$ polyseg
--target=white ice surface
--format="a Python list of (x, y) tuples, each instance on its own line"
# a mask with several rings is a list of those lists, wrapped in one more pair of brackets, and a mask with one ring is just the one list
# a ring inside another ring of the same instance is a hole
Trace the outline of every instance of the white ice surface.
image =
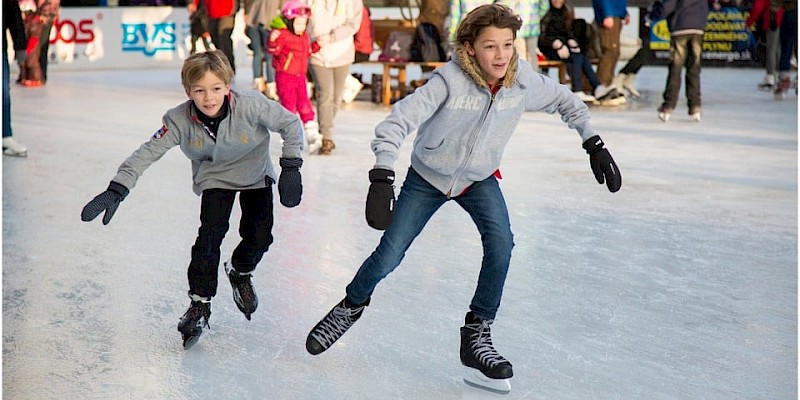
[[(106, 187), (120, 162), (159, 128), (162, 112), (185, 99), (177, 70), (52, 72), (45, 89), (12, 88), (14, 137), (29, 147), (29, 158), (3, 157), (3, 397), (10, 399), (666, 399), (796, 399), (797, 393), (797, 97), (779, 103), (756, 88), (761, 69), (703, 69), (703, 122), (690, 122), (684, 99), (669, 124), (655, 116), (666, 74), (665, 66), (644, 67), (636, 81), (645, 98), (616, 109), (592, 108), (593, 120), (625, 177), (622, 190), (613, 195), (595, 181), (577, 136), (554, 115), (526, 113), (503, 158), (501, 184), (510, 210), (516, 245), (500, 311), (492, 330), (495, 345), (514, 365), (511, 394), (503, 397), (464, 385), (458, 356), (459, 330), (473, 292), (482, 254), (478, 234), (465, 212), (452, 202), (443, 207), (412, 246), (401, 266), (379, 285), (362, 319), (329, 352), (311, 357), (303, 346), (308, 330), (342, 297), (347, 283), (381, 237), (365, 223), (363, 209), (373, 159), (369, 147), (373, 127), (388, 113), (385, 108), (361, 101), (345, 106), (336, 118), (334, 155), (305, 158), (303, 204), (291, 210), (275, 204), (275, 242), (254, 275), (261, 305), (249, 323), (236, 308), (225, 279), (214, 302), (210, 328), (195, 347), (184, 352), (175, 324), (188, 306), (186, 269), (199, 222), (199, 198), (192, 193), (189, 161), (175, 148), (147, 171), (108, 226), (78, 219), (82, 206)], [(223, 247), (223, 258), (238, 244), (238, 205)], [(396, 166), (401, 183), (409, 161), (410, 137)], [(242, 69), (234, 86), (248, 88), (250, 71)]]

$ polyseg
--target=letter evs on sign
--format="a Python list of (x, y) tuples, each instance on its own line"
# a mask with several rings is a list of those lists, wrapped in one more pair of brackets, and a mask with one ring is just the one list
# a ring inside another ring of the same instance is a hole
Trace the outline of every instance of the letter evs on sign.
[(153, 24), (139, 23), (130, 24), (122, 23), (122, 52), (137, 52), (141, 51), (145, 56), (152, 57), (157, 51), (176, 51), (176, 45), (175, 22), (166, 22)]

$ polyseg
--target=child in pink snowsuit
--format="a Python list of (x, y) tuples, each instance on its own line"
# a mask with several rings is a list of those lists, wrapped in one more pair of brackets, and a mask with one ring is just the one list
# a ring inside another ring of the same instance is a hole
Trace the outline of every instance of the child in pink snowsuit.
[(275, 79), (280, 103), (288, 110), (299, 115), (305, 127), (307, 140), (312, 154), (317, 148), (317, 142), (321, 142), (314, 111), (307, 92), (307, 72), (310, 55), (318, 51), (320, 47), (317, 42), (311, 43), (305, 27), (312, 12), (309, 6), (299, 1), (292, 0), (283, 5), (280, 16), (276, 17), (270, 25), (271, 31), (266, 50), (273, 55), (272, 62), (276, 72)]

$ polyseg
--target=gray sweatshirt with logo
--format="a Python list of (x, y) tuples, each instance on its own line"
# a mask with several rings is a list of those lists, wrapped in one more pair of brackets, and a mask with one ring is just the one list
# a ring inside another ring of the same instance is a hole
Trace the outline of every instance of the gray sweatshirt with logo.
[(191, 162), (194, 193), (199, 195), (207, 188), (239, 190), (266, 188), (265, 177), (269, 176), (274, 182), (278, 180), (270, 158), (269, 149), (271, 132), (279, 133), (283, 140), (282, 158), (300, 158), (304, 144), (302, 123), (297, 116), (257, 91), (241, 91), (231, 90), (229, 100), (230, 108), (228, 116), (221, 121), (214, 141), (198, 118), (191, 99), (167, 111), (162, 120), (163, 126), (155, 134), (120, 165), (113, 180), (131, 190), (145, 170), (173, 147), (178, 146)]
[[(538, 73), (525, 61), (515, 55), (503, 80), (503, 86), (493, 96), (474, 58), (470, 57), (462, 46), (458, 46), (452, 60), (434, 72), (428, 82), (413, 93), (395, 104), (390, 115), (375, 127), (375, 139), (370, 143), (376, 159), (375, 167), (392, 170), (405, 137), (416, 131), (410, 165), (429, 183), (448, 196), (457, 196), (473, 183), (487, 178), (498, 170), (504, 150), (524, 111), (542, 111), (553, 114), (557, 112), (568, 127), (577, 131), (583, 142), (595, 134), (590, 125), (588, 107), (572, 93), (568, 87)], [(536, 132), (521, 132), (521, 134), (533, 134)]]

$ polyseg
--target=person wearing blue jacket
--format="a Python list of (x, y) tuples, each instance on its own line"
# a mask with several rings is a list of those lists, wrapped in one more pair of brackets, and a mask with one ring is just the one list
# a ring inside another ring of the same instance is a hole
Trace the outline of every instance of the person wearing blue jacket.
[[(507, 379), (513, 376), (511, 363), (497, 353), (492, 345), (489, 326), (493, 321), (498, 310), (514, 244), (507, 207), (499, 185), (499, 168), (504, 150), (525, 111), (539, 111), (559, 114), (564, 122), (578, 133), (589, 156), (592, 169), (598, 182), (606, 184), (613, 193), (621, 188), (621, 175), (614, 161), (598, 135), (592, 129), (587, 106), (566, 87), (535, 71), (514, 49), (514, 40), (521, 23), (520, 19), (509, 7), (498, 4), (477, 6), (459, 25), (454, 53), (451, 61), (433, 72), (428, 82), (409, 96), (395, 104), (390, 115), (375, 127), (375, 138), (370, 144), (377, 160), (369, 173), (370, 184), (366, 204), (366, 220), (371, 227), (385, 231), (376, 249), (364, 262), (346, 289), (346, 295), (310, 332), (306, 341), (306, 350), (315, 355), (324, 352), (360, 318), (377, 284), (399, 265), (409, 247), (431, 217), (444, 203), (453, 200), (469, 214), (481, 235), (484, 253), (476, 289), (461, 331), (461, 360), (467, 370), (466, 381), (504, 392), (511, 389)], [(410, 167), (396, 203), (394, 195), (395, 163), (404, 140), (416, 131)]]
[(659, 11), (667, 21), (670, 37), (670, 63), (662, 103), (658, 110), (659, 118), (666, 123), (676, 107), (680, 92), (682, 70), (686, 66), (686, 86), (685, 90), (688, 104), (688, 113), (694, 121), (701, 122), (701, 84), (700, 80), (703, 37), (710, 7), (708, 0), (664, 0)]
[(596, 74), (601, 84), (596, 87), (594, 95), (598, 100), (609, 99), (614, 99), (622, 95), (613, 84), (614, 74), (620, 55), (622, 25), (630, 23), (630, 17), (627, 12), (627, 0), (591, 0), (597, 26), (597, 33), (601, 50)]

